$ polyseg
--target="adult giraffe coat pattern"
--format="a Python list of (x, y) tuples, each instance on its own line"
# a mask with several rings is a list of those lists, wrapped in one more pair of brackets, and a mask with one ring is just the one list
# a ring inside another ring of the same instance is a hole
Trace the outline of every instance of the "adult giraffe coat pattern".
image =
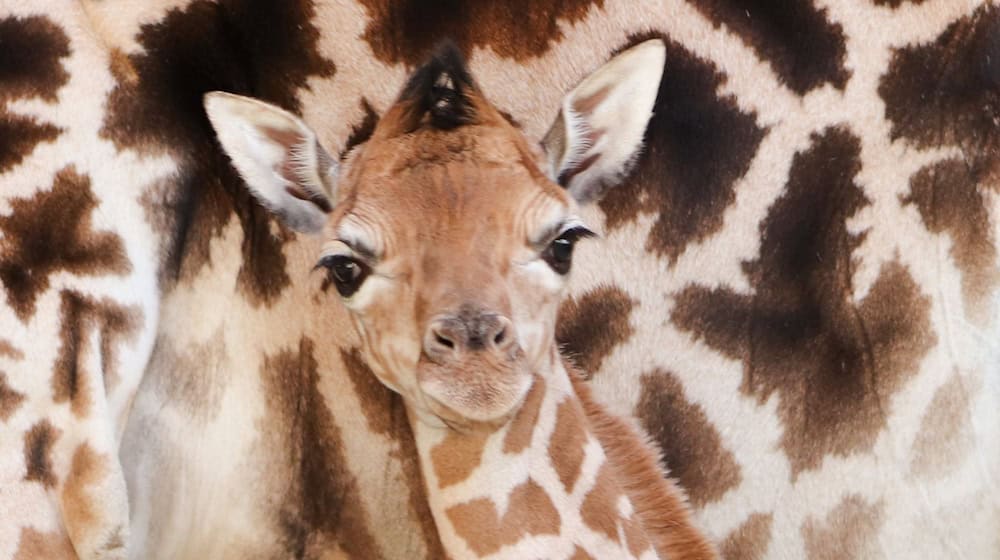
[(663, 75), (645, 145), (632, 173), (582, 217), (604, 235), (577, 251), (570, 299), (562, 308), (557, 337), (591, 378), (595, 395), (615, 414), (634, 414), (663, 450), (667, 466), (691, 500), (695, 518), (727, 557), (893, 556), (988, 557), (997, 555), (1000, 357), (997, 314), (999, 9), (994, 3), (923, 0), (794, 1), (777, 11), (769, 3), (710, 0), (449, 3), (185, 1), (149, 3), (0, 2), (0, 357), (0, 558), (135, 558), (440, 557), (402, 402), (375, 381), (321, 274), (310, 274), (318, 246), (282, 226), (255, 202), (218, 147), (200, 104), (203, 94), (216, 89), (258, 97), (302, 116), (336, 152), (366, 140), (415, 64), (445, 35), (457, 41), (489, 100), (532, 138), (542, 138), (562, 94), (618, 51), (657, 36), (667, 45)]

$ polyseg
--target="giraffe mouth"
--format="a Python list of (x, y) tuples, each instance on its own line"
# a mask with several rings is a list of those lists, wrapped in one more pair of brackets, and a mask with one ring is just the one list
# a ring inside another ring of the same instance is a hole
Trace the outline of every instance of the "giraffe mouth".
[(443, 365), (422, 359), (417, 368), (417, 383), (432, 413), (447, 423), (458, 424), (486, 422), (491, 423), (501, 422), (517, 410), (532, 384), (532, 376), (521, 355), (511, 360), (500, 360), (475, 353), (459, 361)]

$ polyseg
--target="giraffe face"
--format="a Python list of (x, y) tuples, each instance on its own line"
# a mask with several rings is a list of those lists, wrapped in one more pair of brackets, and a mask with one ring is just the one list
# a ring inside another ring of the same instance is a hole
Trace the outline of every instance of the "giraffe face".
[(449, 424), (502, 421), (515, 411), (529, 389), (533, 375), (548, 368), (544, 361), (555, 358), (554, 326), (576, 242), (592, 234), (576, 214), (577, 203), (592, 201), (624, 176), (640, 147), (659, 83), (665, 46), (655, 39), (623, 52), (569, 92), (554, 124), (540, 144), (531, 142), (496, 110), (475, 85), (456, 49), (444, 48), (412, 76), (395, 104), (385, 112), (367, 143), (350, 152), (340, 165), (321, 148), (314, 132), (294, 115), (256, 100), (218, 93), (206, 95), (206, 110), (221, 143), (254, 194), (289, 225), (303, 232), (322, 233), (324, 245), (317, 261), (351, 313), (367, 361), (380, 381), (403, 396), (412, 412), (424, 420)]
[[(541, 153), (531, 147), (521, 133), (495, 114), (491, 120), (446, 131), (431, 129), (403, 134), (381, 131), (343, 166), (342, 199), (324, 233), (324, 246), (319, 262), (351, 312), (371, 368), (384, 383), (407, 397), (415, 408), (451, 422), (497, 420), (511, 411), (528, 390), (532, 374), (550, 354), (557, 311), (571, 263), (573, 244), (591, 233), (575, 215), (576, 202), (541, 171)], [(392, 109), (381, 125), (394, 128), (397, 114)]]

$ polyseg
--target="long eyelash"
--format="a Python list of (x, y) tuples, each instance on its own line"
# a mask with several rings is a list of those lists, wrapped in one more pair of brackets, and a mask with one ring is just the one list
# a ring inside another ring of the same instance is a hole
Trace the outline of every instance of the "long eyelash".
[(556, 238), (561, 238), (569, 236), (574, 241), (587, 238), (597, 237), (596, 233), (584, 226), (580, 225), (576, 225), (561, 232)]

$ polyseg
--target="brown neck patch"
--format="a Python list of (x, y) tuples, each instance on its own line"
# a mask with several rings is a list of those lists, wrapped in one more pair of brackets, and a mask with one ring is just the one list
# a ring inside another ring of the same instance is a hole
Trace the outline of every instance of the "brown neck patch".
[(458, 434), (450, 429), (444, 440), (435, 446), (431, 451), (430, 457), (440, 488), (445, 488), (465, 480), (481, 464), (481, 458), (489, 433), (476, 431), (470, 434)]
[(484, 556), (494, 553), (506, 545), (513, 544), (530, 535), (554, 535), (559, 533), (561, 524), (560, 516), (550, 498), (543, 488), (534, 481), (530, 479), (512, 490), (507, 510), (501, 518), (498, 514), (495, 504), (489, 499), (482, 498), (448, 508), (446, 514), (454, 527), (456, 532), (477, 555)]
[(578, 403), (571, 399), (566, 399), (557, 408), (555, 429), (549, 442), (549, 454), (558, 476), (567, 493), (571, 493), (582, 471), (582, 467), (587, 436), (583, 422), (583, 413)]
[(518, 454), (529, 446), (537, 424), (539, 411), (544, 400), (546, 388), (546, 383), (542, 377), (535, 376), (530, 390), (512, 422), (504, 439), (503, 448), (504, 453)]

